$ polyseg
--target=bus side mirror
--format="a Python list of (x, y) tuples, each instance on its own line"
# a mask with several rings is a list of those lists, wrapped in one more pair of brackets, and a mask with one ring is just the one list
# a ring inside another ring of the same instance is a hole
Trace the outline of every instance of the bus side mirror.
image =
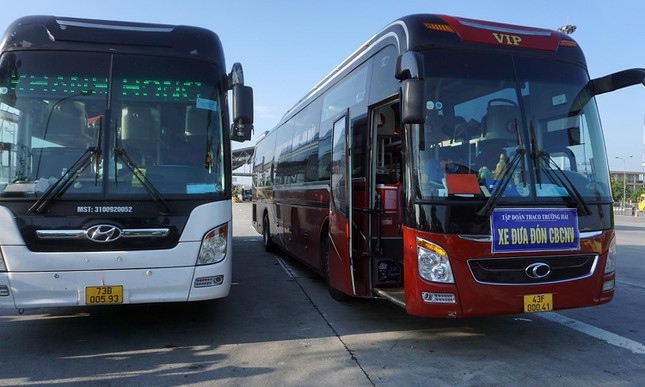
[(608, 75), (600, 78), (594, 79), (591, 82), (594, 95), (597, 95), (634, 85), (641, 84), (645, 85), (645, 68), (633, 68)]
[(587, 86), (576, 96), (572, 102), (571, 107), (571, 112), (577, 112), (594, 96), (605, 93), (610, 92), (626, 87), (639, 84), (645, 85), (645, 68), (634, 68), (614, 73), (606, 76), (590, 80)]
[(251, 137), (253, 129), (253, 88), (239, 84), (235, 84), (232, 88), (232, 102), (233, 122), (231, 128), (231, 138), (232, 140), (241, 142), (251, 140)]
[(232, 93), (232, 111), (231, 140), (242, 142), (250, 140), (253, 130), (253, 92), (252, 88), (244, 85), (244, 77), (242, 65), (237, 62), (233, 64), (232, 69), (228, 77), (228, 86)]
[(401, 122), (404, 124), (421, 124), (425, 123), (425, 84), (423, 80), (417, 79), (407, 79), (402, 82), (401, 89)]
[(401, 55), (397, 59), (395, 76), (398, 80), (413, 79), (424, 79), (424, 64), (423, 57), (419, 52), (409, 51)]
[(401, 104), (401, 122), (404, 124), (423, 124), (425, 121), (425, 93), (423, 56), (419, 52), (409, 51), (401, 55), (397, 59), (395, 77), (401, 81), (401, 88), (400, 92)]

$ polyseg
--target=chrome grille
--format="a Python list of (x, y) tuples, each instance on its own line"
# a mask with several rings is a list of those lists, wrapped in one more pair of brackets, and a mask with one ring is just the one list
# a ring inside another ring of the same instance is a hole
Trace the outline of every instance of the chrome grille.
[[(481, 258), (468, 260), (468, 265), (475, 280), (480, 283), (510, 285), (546, 283), (569, 281), (590, 276), (594, 272), (598, 259), (598, 255), (566, 255), (530, 257), (496, 258)], [(548, 274), (541, 276), (532, 275), (535, 264), (544, 264), (549, 267)]]

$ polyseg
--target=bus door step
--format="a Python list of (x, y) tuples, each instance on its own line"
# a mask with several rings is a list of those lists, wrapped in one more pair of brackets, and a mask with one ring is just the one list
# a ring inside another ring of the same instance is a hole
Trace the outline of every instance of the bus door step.
[(405, 293), (404, 288), (389, 288), (385, 289), (381, 288), (374, 288), (374, 292), (376, 295), (386, 299), (401, 307), (406, 308), (405, 299)]

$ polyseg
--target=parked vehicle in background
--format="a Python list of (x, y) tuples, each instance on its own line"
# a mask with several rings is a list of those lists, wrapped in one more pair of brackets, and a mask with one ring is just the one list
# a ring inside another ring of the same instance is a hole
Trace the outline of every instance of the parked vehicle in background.
[(242, 192), (242, 200), (245, 201), (251, 201), (252, 199), (252, 189), (243, 189)]
[(596, 305), (611, 301), (615, 291), (615, 242), (608, 163), (594, 95), (643, 82), (645, 69), (632, 69), (590, 81), (582, 50), (571, 37), (557, 31), (439, 15), (410, 15), (395, 21), (372, 37), (288, 111), (277, 126), (256, 142), (253, 171), (253, 225), (262, 236), (266, 250), (281, 248), (327, 278), (332, 297), (379, 297), (388, 299), (415, 315), (433, 317), (461, 317), (538, 312)]

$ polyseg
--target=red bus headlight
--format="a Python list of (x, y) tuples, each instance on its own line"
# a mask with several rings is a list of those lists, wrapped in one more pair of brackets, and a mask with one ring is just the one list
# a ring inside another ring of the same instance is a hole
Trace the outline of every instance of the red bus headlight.
[(438, 245), (422, 239), (417, 238), (417, 256), (418, 270), (419, 274), (423, 279), (434, 282), (447, 283), (454, 283), (454, 279), (450, 263), (446, 251)]
[(616, 238), (617, 237), (613, 236), (610, 243), (608, 251), (607, 258), (604, 271), (605, 274), (611, 273), (615, 271), (616, 257)]

